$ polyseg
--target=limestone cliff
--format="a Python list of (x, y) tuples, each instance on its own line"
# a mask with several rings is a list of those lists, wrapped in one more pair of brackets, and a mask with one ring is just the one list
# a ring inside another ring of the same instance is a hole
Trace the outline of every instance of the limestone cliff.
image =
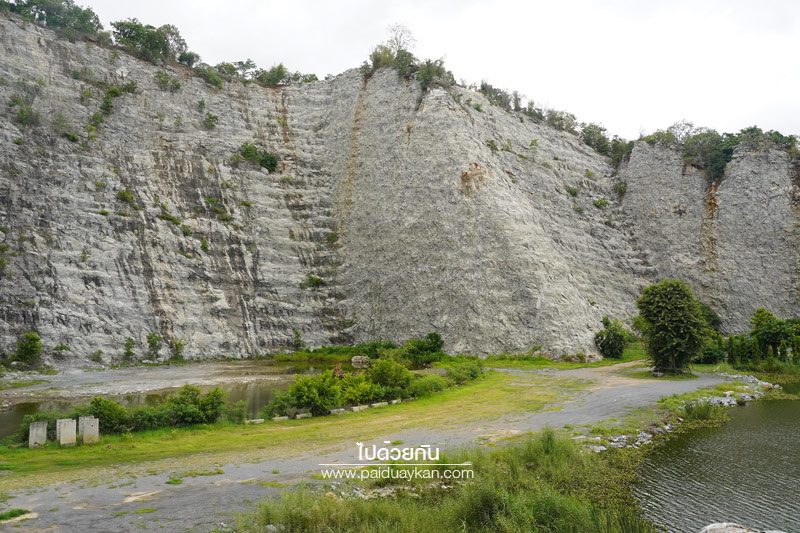
[[(769, 305), (780, 313), (798, 313), (797, 209), (788, 158), (782, 153), (739, 154), (714, 192), (672, 152), (639, 144), (622, 176), (630, 191), (622, 200), (614, 192), (610, 162), (574, 137), (490, 105), (482, 95), (461, 88), (420, 90), (420, 86), (383, 69), (366, 81), (357, 70), (321, 82), (275, 89), (232, 82), (219, 91), (179, 66), (165, 69), (182, 82), (179, 92), (162, 91), (153, 77), (159, 68), (112, 49), (56, 38), (48, 29), (0, 17), (0, 227), (6, 265), (0, 277), (0, 348), (10, 349), (19, 332), (37, 329), (50, 349), (60, 341), (72, 347), (69, 356), (80, 360), (101, 349), (107, 358), (119, 356), (127, 336), (144, 345), (148, 332), (186, 341), (188, 357), (233, 356), (274, 352), (292, 345), (296, 330), (309, 345), (387, 338), (398, 340), (437, 329), (451, 351), (521, 351), (540, 344), (553, 353), (594, 352), (592, 338), (604, 314), (629, 318), (641, 287), (660, 276), (673, 275), (690, 279), (734, 328), (740, 326), (756, 305)], [(133, 82), (137, 91), (113, 98), (113, 108), (96, 132), (85, 130), (103, 100), (102, 84)], [(279, 155), (275, 173), (231, 158), (248, 141)], [(21, 126), (6, 103), (16, 96), (26, 97), (41, 118), (39, 126)], [(219, 117), (213, 130), (205, 124), (207, 112)], [(592, 204), (600, 197), (610, 201), (605, 209)]]
[(745, 331), (756, 308), (764, 306), (781, 316), (799, 316), (800, 310), (800, 172), (784, 150), (743, 147), (736, 152), (720, 180), (710, 183), (701, 171), (685, 164), (679, 153), (664, 147), (653, 147), (640, 141), (620, 176), (627, 182), (624, 211), (639, 242), (662, 277), (680, 277), (690, 282), (701, 297), (719, 314), (725, 331)]

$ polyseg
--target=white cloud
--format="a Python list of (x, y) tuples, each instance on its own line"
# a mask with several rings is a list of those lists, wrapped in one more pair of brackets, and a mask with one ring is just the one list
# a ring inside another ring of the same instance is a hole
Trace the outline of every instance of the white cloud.
[(752, 125), (800, 134), (800, 3), (793, 0), (706, 0), (648, 1), (624, 0), (522, 1), (508, 0), (486, 1), (428, 0), (394, 1), (344, 0), (335, 2), (316, 0), (275, 1), (139, 0), (135, 5), (111, 0), (88, 0), (107, 27), (110, 21), (133, 17), (155, 25), (176, 24), (192, 48), (210, 63), (250, 57), (264, 67), (283, 61), (290, 69), (314, 72), (321, 76), (358, 66), (376, 44), (385, 38), (387, 25), (398, 22), (410, 28), (417, 38), (416, 54), (421, 57), (444, 57), (457, 78), (475, 82), (486, 79), (497, 86), (521, 91), (539, 103), (573, 112), (582, 120), (601, 122), (612, 132), (631, 138), (683, 119), (728, 132)]

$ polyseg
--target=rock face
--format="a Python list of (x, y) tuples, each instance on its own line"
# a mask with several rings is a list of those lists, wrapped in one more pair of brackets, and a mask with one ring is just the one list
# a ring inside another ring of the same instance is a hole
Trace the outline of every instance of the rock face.
[[(49, 30), (0, 15), (0, 225), (5, 267), (0, 277), (0, 349), (11, 350), (19, 333), (36, 328), (49, 352), (58, 342), (70, 345), (69, 358), (83, 359), (101, 349), (106, 360), (122, 356), (125, 339), (134, 338), (136, 356), (145, 356), (148, 333), (164, 338), (159, 354), (168, 355), (167, 340), (181, 339), (188, 357), (235, 356), (272, 352), (292, 346), (298, 335), (309, 345), (361, 341), (380, 337), (399, 340), (437, 329), (451, 351), (523, 351), (540, 344), (553, 354), (596, 351), (591, 341), (603, 315), (630, 317), (640, 288), (661, 276), (680, 276), (692, 282), (733, 328), (739, 326), (759, 304), (785, 315), (798, 310), (797, 210), (788, 159), (783, 153), (738, 154), (717, 191), (715, 217), (707, 217), (706, 185), (694, 170), (684, 173), (679, 154), (639, 144), (623, 174), (629, 192), (620, 203), (609, 162), (574, 137), (490, 105), (483, 96), (462, 88), (422, 90), (390, 70), (379, 71), (367, 81), (355, 69), (321, 82), (275, 90), (233, 82), (218, 90), (179, 66), (165, 69), (182, 83), (178, 93), (161, 90), (153, 77), (159, 68), (112, 49), (56, 38)], [(245, 141), (253, 143), (279, 156), (275, 173), (231, 158)], [(113, 107), (95, 133), (85, 128), (100, 107), (106, 85), (132, 82), (138, 90), (112, 99)], [(39, 126), (17, 125), (9, 100), (26, 96), (41, 117)], [(219, 117), (213, 130), (205, 126), (207, 112)], [(610, 201), (605, 209), (592, 205), (600, 197)]]
[(734, 154), (722, 180), (710, 184), (702, 172), (684, 164), (680, 155), (667, 148), (638, 143), (629, 163), (620, 175), (627, 183), (624, 210), (638, 241), (661, 276), (682, 278), (690, 282), (698, 293), (720, 316), (723, 328), (728, 331), (747, 330), (754, 311), (763, 306), (782, 316), (799, 316), (800, 311), (800, 171), (785, 152), (772, 149), (761, 151), (743, 149)]

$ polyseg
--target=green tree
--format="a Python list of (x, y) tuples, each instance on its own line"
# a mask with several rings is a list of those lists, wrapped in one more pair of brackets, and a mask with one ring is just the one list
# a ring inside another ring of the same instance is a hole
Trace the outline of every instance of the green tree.
[(17, 341), (17, 346), (15, 354), (15, 360), (20, 362), (29, 367), (36, 367), (41, 363), (42, 345), (41, 338), (37, 332), (33, 331), (29, 331), (21, 336)]
[(186, 51), (186, 44), (176, 27), (169, 25), (165, 25), (158, 28), (143, 24), (134, 17), (128, 20), (112, 22), (114, 38), (118, 44), (131, 50), (143, 59), (155, 63), (163, 61), (174, 61), (178, 55)]
[(605, 133), (606, 129), (598, 124), (592, 123), (584, 124), (581, 130), (580, 136), (583, 142), (594, 149), (599, 153), (603, 155), (609, 155), (610, 147), (610, 143), (608, 138)]
[(703, 319), (700, 306), (691, 289), (685, 282), (673, 279), (667, 279), (645, 288), (636, 303), (640, 313), (640, 322), (647, 351), (654, 365), (655, 370), (673, 373), (682, 372), (703, 347), (706, 325)]
[(269, 87), (274, 87), (285, 84), (288, 81), (289, 73), (288, 69), (281, 63), (278, 64), (267, 70), (261, 69), (257, 70), (254, 75), (254, 79), (260, 84)]

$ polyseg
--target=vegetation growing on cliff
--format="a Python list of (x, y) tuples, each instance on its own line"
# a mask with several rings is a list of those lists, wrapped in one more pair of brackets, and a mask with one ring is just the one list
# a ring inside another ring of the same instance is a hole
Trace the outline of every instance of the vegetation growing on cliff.
[(651, 145), (662, 144), (676, 147), (682, 151), (685, 163), (703, 170), (709, 181), (717, 181), (723, 178), (727, 163), (731, 161), (735, 150), (741, 146), (751, 149), (766, 149), (772, 147), (789, 151), (793, 155), (797, 155), (797, 138), (792, 135), (787, 136), (773, 130), (766, 132), (755, 126), (743, 129), (737, 133), (720, 133), (713, 129), (698, 127), (686, 121), (674, 124), (665, 130), (659, 130), (640, 139)]
[(77, 5), (71, 0), (0, 0), (0, 8), (16, 13), (26, 20), (57, 30), (69, 38), (75, 38), (82, 35), (94, 36), (103, 41), (109, 41), (108, 33), (102, 32), (103, 27), (98, 17), (89, 6), (85, 8)]

